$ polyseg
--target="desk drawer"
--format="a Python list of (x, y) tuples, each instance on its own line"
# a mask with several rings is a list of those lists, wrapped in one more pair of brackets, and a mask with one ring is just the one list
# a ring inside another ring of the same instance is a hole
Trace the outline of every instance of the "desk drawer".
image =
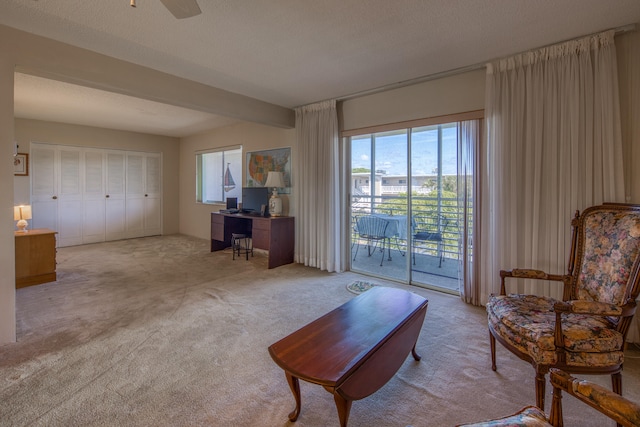
[(252, 236), (253, 246), (258, 249), (269, 250), (270, 248), (270, 233), (271, 225), (269, 219), (261, 219), (257, 218), (253, 220), (252, 231)]
[(224, 216), (220, 215), (212, 214), (211, 217), (211, 239), (219, 241), (225, 241), (224, 230)]

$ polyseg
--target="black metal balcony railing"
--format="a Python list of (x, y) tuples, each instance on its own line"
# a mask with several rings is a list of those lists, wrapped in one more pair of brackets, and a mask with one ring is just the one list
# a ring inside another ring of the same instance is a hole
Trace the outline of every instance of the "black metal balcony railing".
[[(429, 254), (435, 256), (459, 260), (459, 245), (460, 227), (462, 215), (456, 198), (439, 198), (413, 195), (411, 199), (412, 211), (412, 218), (408, 225), (407, 237), (399, 236), (394, 243), (409, 253)], [(407, 216), (407, 199), (398, 195), (384, 196), (354, 195), (351, 201), (352, 227), (352, 242), (359, 243), (355, 222), (359, 215), (374, 214), (398, 216)], [(442, 240), (436, 241), (417, 239), (413, 241), (413, 251), (408, 250), (408, 238), (413, 235), (417, 225), (415, 218), (426, 215), (434, 217), (439, 215), (446, 220), (432, 222), (433, 232), (441, 232)]]

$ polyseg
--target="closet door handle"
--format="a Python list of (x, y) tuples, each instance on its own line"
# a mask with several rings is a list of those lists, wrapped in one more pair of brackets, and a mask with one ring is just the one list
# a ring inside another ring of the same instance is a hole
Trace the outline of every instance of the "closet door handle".
[(104, 197), (109, 198), (110, 196), (108, 194)]
[(53, 200), (57, 199), (57, 196), (53, 195), (55, 196), (52, 196), (52, 199), (55, 199)]

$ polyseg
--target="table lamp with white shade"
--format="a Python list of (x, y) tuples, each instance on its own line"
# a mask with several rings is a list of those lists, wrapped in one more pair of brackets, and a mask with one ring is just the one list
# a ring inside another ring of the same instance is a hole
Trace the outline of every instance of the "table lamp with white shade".
[(267, 179), (265, 183), (265, 187), (273, 187), (273, 191), (271, 197), (269, 201), (269, 212), (270, 216), (278, 217), (282, 215), (282, 199), (278, 195), (278, 188), (286, 187), (285, 186), (283, 174), (282, 172), (269, 171), (267, 177)]
[(14, 220), (17, 221), (17, 227), (19, 232), (27, 232), (26, 228), (28, 224), (27, 220), (32, 219), (31, 206), (29, 205), (21, 205), (19, 206), (14, 206)]

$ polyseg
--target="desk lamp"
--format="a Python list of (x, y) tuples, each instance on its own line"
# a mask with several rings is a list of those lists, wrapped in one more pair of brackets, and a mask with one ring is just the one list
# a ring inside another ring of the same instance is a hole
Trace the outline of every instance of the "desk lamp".
[(22, 205), (20, 206), (14, 206), (14, 220), (17, 221), (17, 227), (19, 232), (27, 232), (26, 228), (28, 224), (27, 220), (32, 219), (31, 206), (27, 205)]
[(269, 201), (269, 212), (270, 216), (277, 217), (282, 215), (282, 199), (278, 195), (278, 188), (284, 187), (285, 185), (282, 172), (269, 171), (267, 177), (267, 179), (265, 183), (265, 187), (273, 187), (273, 191), (271, 197)]

